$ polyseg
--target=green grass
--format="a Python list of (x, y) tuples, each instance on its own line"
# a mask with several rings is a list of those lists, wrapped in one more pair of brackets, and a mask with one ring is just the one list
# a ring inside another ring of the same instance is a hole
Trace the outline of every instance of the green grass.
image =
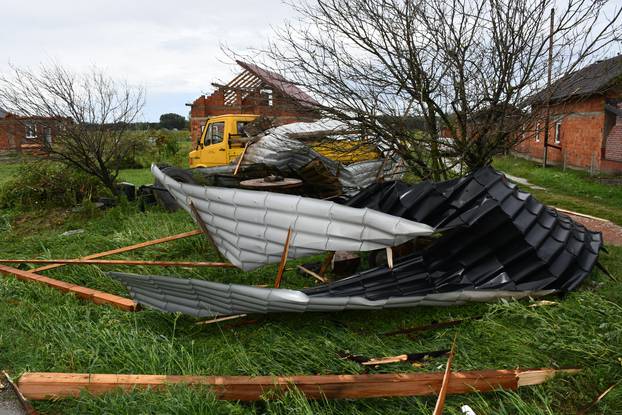
[[(257, 315), (258, 324), (228, 328), (226, 323), (198, 327), (193, 318), (147, 310), (132, 314), (85, 302), (42, 285), (0, 277), (0, 367), (15, 376), (27, 371), (208, 375), (244, 375), (365, 373), (361, 366), (338, 357), (342, 351), (371, 356), (384, 356), (449, 348), (453, 337), (457, 336), (456, 370), (528, 367), (583, 367), (579, 375), (557, 378), (541, 386), (522, 388), (518, 391), (447, 397), (446, 414), (459, 414), (461, 405), (468, 404), (479, 414), (572, 414), (612, 383), (622, 378), (622, 283), (614, 282), (596, 270), (581, 289), (566, 296), (557, 306), (530, 308), (526, 300), (442, 308), (436, 307), (357, 312)], [(124, 204), (111, 210), (70, 213), (59, 209), (42, 212), (0, 212), (9, 218), (9, 226), (0, 227), (0, 256), (56, 258), (75, 257), (194, 229), (193, 223), (185, 212), (169, 213), (153, 208), (142, 214), (134, 204)], [(297, 414), (343, 413), (354, 414), (431, 414), (436, 398), (404, 398), (308, 402), (295, 391), (276, 401), (245, 403), (217, 401), (206, 389), (175, 386), (161, 392), (137, 391), (127, 394), (118, 392), (96, 397), (85, 394), (73, 400), (35, 402), (40, 413), (87, 414), (148, 413)], [(126, 296), (124, 287), (103, 274), (108, 270), (152, 273), (248, 284), (273, 284), (276, 267), (268, 266), (247, 274), (236, 270), (142, 267), (103, 267), (69, 266), (46, 272), (51, 277)], [(204, 238), (197, 236), (116, 256), (120, 258), (175, 260), (216, 260), (215, 252)], [(423, 333), (413, 337), (402, 336), (384, 337), (380, 333), (398, 328), (478, 315), (484, 317), (452, 328)], [(406, 363), (371, 369), (371, 373), (442, 370), (445, 358), (437, 358), (418, 369)], [(593, 413), (622, 414), (622, 387), (616, 388), (604, 399)], [(295, 261), (288, 264), (282, 286), (293, 289), (315, 284), (313, 280), (295, 272)], [(602, 255), (603, 264), (618, 277), (622, 268), (622, 248), (610, 248), (610, 255)], [(63, 231), (83, 227), (86, 232), (68, 237), (59, 236)], [(146, 171), (129, 171), (135, 180), (148, 178)], [(0, 165), (0, 177), (7, 171)], [(574, 194), (579, 200), (587, 196)]]
[(530, 192), (544, 203), (607, 219), (622, 225), (622, 185), (606, 184), (598, 182), (598, 177), (592, 178), (584, 171), (577, 171), (568, 169), (564, 171), (557, 167), (551, 167), (543, 168), (539, 163), (508, 156), (495, 159), (494, 167), (512, 175), (524, 178), (531, 183), (545, 188), (546, 190), (523, 189)]

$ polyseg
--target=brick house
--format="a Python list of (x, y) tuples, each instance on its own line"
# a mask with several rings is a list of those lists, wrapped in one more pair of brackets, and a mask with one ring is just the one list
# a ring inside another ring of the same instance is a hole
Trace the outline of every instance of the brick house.
[(190, 112), (190, 130), (192, 141), (196, 143), (200, 136), (207, 119), (214, 116), (229, 114), (253, 114), (274, 117), (277, 124), (284, 124), (299, 121), (311, 121), (319, 118), (319, 112), (315, 109), (318, 104), (315, 100), (295, 85), (278, 74), (262, 68), (256, 65), (239, 61), (235, 62), (244, 70), (225, 85), (211, 84), (217, 89), (209, 95), (201, 95), (191, 104), (185, 104), (191, 107)]
[(44, 117), (25, 117), (12, 114), (0, 108), (0, 154), (11, 154), (37, 151), (41, 146), (44, 141), (51, 144), (58, 131), (59, 122), (55, 119)]
[[(561, 78), (552, 85), (550, 112), (548, 150), (547, 161), (553, 164), (562, 164), (576, 168), (615, 173), (622, 172), (622, 54), (615, 57), (595, 63)], [(517, 155), (536, 160), (542, 160), (544, 152), (544, 131), (546, 108), (545, 92), (543, 91), (535, 96), (532, 104), (533, 122), (524, 127), (523, 141), (514, 148)]]

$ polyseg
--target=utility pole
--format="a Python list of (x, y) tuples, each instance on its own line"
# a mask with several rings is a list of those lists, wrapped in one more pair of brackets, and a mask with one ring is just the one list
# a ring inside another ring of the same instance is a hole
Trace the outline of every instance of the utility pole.
[(552, 72), (553, 50), (554, 17), (554, 8), (551, 8), (550, 21), (549, 49), (548, 52), (548, 60), (547, 77), (546, 112), (544, 128), (544, 140), (543, 167), (547, 168), (548, 148), (549, 131), (550, 119), (550, 110), (552, 91), (551, 92)]

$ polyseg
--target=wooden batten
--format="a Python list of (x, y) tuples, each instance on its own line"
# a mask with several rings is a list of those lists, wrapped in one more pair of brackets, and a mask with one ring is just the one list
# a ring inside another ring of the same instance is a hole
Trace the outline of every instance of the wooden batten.
[[(188, 237), (201, 234), (203, 232), (199, 230), (190, 231), (182, 233), (136, 244), (103, 252), (88, 255), (79, 259), (94, 259), (134, 250), (149, 246), (163, 243)], [(50, 264), (32, 270), (32, 272), (39, 272), (64, 266), (66, 264)]]
[[(262, 399), (262, 396), (277, 396), (279, 395), (264, 395), (269, 391), (284, 392), (293, 385), (310, 399), (346, 399), (436, 395), (440, 392), (445, 372), (385, 374), (337, 375), (287, 376), (189, 376), (92, 374), (70, 373), (27, 373), (21, 376), (18, 385), (25, 397), (32, 400), (59, 399), (78, 396), (83, 391), (98, 395), (118, 388), (124, 390), (154, 388), (158, 389), (170, 384), (205, 385), (209, 386), (219, 399), (251, 401)], [(534, 370), (487, 370), (450, 373), (446, 388), (448, 394), (461, 394), (473, 392), (485, 392), (503, 389), (512, 390), (528, 384), (542, 383), (558, 372), (574, 373), (574, 371), (557, 371), (553, 369), (536, 369)], [(520, 383), (521, 377), (525, 382)]]
[(6, 275), (11, 275), (23, 281), (31, 281), (41, 283), (64, 292), (72, 293), (83, 299), (90, 301), (97, 304), (107, 304), (125, 311), (136, 311), (139, 305), (133, 300), (123, 297), (80, 286), (51, 278), (33, 273), (34, 272), (25, 271), (3, 265), (0, 265), (0, 273)]
[(205, 267), (228, 268), (235, 268), (233, 264), (225, 262), (188, 261), (160, 261), (138, 260), (116, 260), (94, 259), (13, 259), (0, 259), (0, 263), (18, 263), (43, 264), (47, 263), (52, 264), (61, 264), (66, 265), (70, 264), (77, 265), (128, 265), (151, 266), (157, 266), (170, 267), (174, 266), (185, 267)]

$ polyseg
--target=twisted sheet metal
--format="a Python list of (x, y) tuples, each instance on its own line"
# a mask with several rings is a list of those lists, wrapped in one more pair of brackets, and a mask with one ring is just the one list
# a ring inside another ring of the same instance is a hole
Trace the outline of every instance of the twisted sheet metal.
[(179, 312), (196, 317), (211, 317), (223, 315), (256, 313), (261, 314), (276, 312), (329, 312), (348, 310), (375, 310), (387, 308), (422, 306), (446, 306), (462, 304), (468, 302), (486, 302), (502, 298), (520, 298), (528, 296), (539, 296), (550, 294), (553, 290), (536, 292), (520, 291), (486, 290), (466, 290), (443, 293), (432, 293), (425, 295), (391, 297), (379, 300), (370, 300), (360, 296), (326, 297), (310, 296), (301, 291), (277, 288), (259, 288), (246, 285), (218, 283), (194, 279), (182, 279), (172, 277), (111, 272), (107, 274), (124, 283), (133, 299), (143, 305), (165, 312)]
[(468, 289), (491, 289), (525, 291), (551, 290), (564, 292), (575, 289), (590, 273), (596, 264), (603, 242), (601, 233), (590, 231), (567, 216), (545, 206), (507, 180), (502, 174), (489, 167), (462, 178), (442, 183), (427, 182), (412, 186), (399, 182), (374, 185), (349, 201), (349, 205), (359, 207), (365, 206), (435, 226), (451, 229), (424, 251), (402, 258), (393, 269), (383, 267), (362, 272), (334, 283), (307, 290), (308, 295), (327, 296), (363, 296), (369, 300), (402, 295), (420, 295), (432, 292), (446, 292)]
[(421, 235), (431, 235), (435, 230), (427, 225), (368, 209), (360, 209), (340, 205), (333, 202), (290, 195), (241, 189), (201, 186), (177, 182), (152, 165), (152, 174), (171, 194), (184, 209), (192, 214), (190, 204), (194, 205), (202, 221), (206, 226), (219, 251), (234, 265), (247, 271), (266, 264), (279, 262), (288, 230), (291, 226), (292, 233), (288, 258), (298, 258), (326, 251), (346, 250), (353, 251), (368, 251), (398, 245)]
[(336, 282), (300, 291), (281, 289), (262, 289), (248, 286), (157, 276), (142, 276), (116, 273), (110, 274), (125, 283), (133, 298), (140, 303), (165, 311), (182, 312), (199, 317), (243, 313), (326, 311), (459, 304), (469, 301), (488, 301), (500, 298), (534, 296), (573, 290), (587, 277), (597, 262), (602, 243), (602, 234), (590, 231), (554, 209), (546, 207), (508, 181), (503, 175), (490, 168), (484, 168), (466, 177), (442, 183), (423, 183), (413, 186), (398, 182), (378, 184), (369, 188), (347, 203), (356, 207), (371, 207), (400, 217), (424, 222), (432, 226), (444, 227), (446, 231), (427, 249), (396, 259), (394, 268), (380, 267), (364, 271)]
[[(319, 160), (333, 176), (338, 178), (344, 194), (352, 195), (373, 183), (379, 178), (386, 180), (397, 180), (401, 178), (405, 170), (404, 160), (396, 156), (358, 162), (346, 165), (323, 156), (301, 141), (288, 138), (288, 134), (295, 133), (333, 130), (337, 132), (347, 130), (348, 126), (338, 121), (324, 119), (314, 122), (302, 122), (283, 125), (267, 131), (265, 136), (248, 147), (242, 164), (261, 163), (274, 166), (283, 171), (291, 170), (298, 171), (315, 160)], [(330, 138), (336, 141), (348, 139), (350, 137), (337, 135)]]

